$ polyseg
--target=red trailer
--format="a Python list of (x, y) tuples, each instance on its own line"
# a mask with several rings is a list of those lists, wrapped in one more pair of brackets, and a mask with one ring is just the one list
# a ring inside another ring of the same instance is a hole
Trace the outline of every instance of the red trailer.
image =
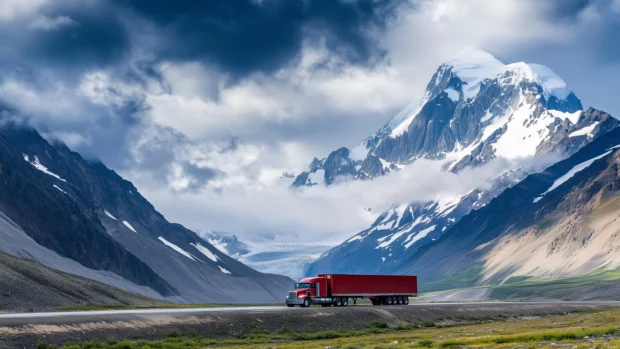
[(417, 276), (385, 275), (364, 275), (342, 274), (320, 274), (316, 277), (305, 278), (295, 285), (295, 289), (290, 291), (286, 299), (286, 304), (290, 307), (297, 305), (307, 307), (313, 304), (319, 304), (323, 306), (347, 306), (350, 298), (356, 303), (357, 299), (366, 298), (370, 299), (373, 305), (405, 305), (409, 303), (409, 297), (417, 297)]

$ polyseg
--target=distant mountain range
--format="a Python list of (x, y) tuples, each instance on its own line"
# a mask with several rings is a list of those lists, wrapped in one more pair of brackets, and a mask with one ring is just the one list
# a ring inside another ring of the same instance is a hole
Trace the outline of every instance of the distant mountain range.
[(421, 202), (411, 198), (411, 202), (397, 203), (387, 212), (382, 213), (371, 226), (334, 248), (326, 252), (309, 267), (306, 273), (417, 273), (416, 263), (425, 263), (427, 257), (420, 254), (443, 240), (445, 234), (452, 236), (451, 243), (459, 246), (470, 239), (465, 226), (457, 236), (451, 231), (461, 220), (492, 204), (495, 197), (533, 173), (543, 170), (544, 162), (529, 161), (535, 165), (522, 166), (521, 159), (536, 159), (552, 153), (561, 159), (569, 157), (618, 126), (618, 121), (607, 113), (591, 108), (584, 110), (580, 101), (559, 76), (544, 66), (522, 63), (504, 64), (485, 52), (470, 48), (439, 67), (429, 83), (421, 102), (409, 105), (382, 128), (353, 149), (341, 148), (332, 152), (326, 159), (314, 159), (306, 172), (299, 174), (292, 185), (295, 189), (317, 185), (332, 185), (339, 180), (367, 180), (401, 170), (420, 159), (443, 161), (443, 170), (459, 173), (464, 169), (479, 166), (500, 158), (510, 160), (502, 175), (495, 178), (490, 188), (482, 189), (471, 187), (470, 191), (448, 197), (439, 195), (434, 201)]
[[(63, 144), (49, 144), (36, 130), (4, 121), (0, 137), (0, 251), (19, 257), (37, 261), (47, 267), (99, 281), (146, 296), (180, 302), (252, 303), (263, 302), (280, 302), (293, 281), (285, 276), (260, 273), (229, 256), (219, 248), (225, 240), (213, 239), (210, 243), (182, 225), (168, 222), (139, 192), (136, 187), (100, 162), (86, 160)], [(239, 245), (231, 254), (243, 253)]]

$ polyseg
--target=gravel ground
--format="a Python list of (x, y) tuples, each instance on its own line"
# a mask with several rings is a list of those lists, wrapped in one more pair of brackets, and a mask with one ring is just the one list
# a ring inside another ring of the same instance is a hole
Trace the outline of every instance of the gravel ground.
[(121, 305), (127, 304), (136, 305), (145, 305), (160, 304), (164, 302), (129, 292), (89, 279), (65, 273), (52, 269), (32, 260), (22, 259), (0, 252), (0, 309), (4, 311), (23, 312), (51, 310), (70, 305), (84, 304)]

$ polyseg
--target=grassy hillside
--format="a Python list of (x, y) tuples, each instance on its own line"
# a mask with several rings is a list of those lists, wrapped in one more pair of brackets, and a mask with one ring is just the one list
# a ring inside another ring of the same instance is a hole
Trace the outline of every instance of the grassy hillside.
[[(424, 294), (420, 298), (425, 301), (464, 301), (495, 300), (565, 300), (572, 301), (595, 300), (620, 300), (620, 269), (610, 270), (600, 269), (582, 276), (559, 278), (549, 278), (525, 276), (511, 277), (502, 284), (475, 286), (471, 283), (466, 283), (470, 279), (468, 275), (453, 278), (452, 280), (442, 279), (431, 282), (423, 288), (422, 284), (420, 289), (433, 290)], [(461, 283), (461, 287), (457, 286), (462, 279), (466, 281)], [(453, 289), (445, 289), (451, 285)]]
[(536, 298), (570, 300), (590, 300), (597, 299), (620, 300), (620, 269), (614, 270), (598, 270), (591, 273), (575, 277), (551, 279), (553, 278), (539, 278), (533, 277), (520, 280), (509, 280), (504, 284), (492, 287), (489, 296), (492, 299), (529, 299)]

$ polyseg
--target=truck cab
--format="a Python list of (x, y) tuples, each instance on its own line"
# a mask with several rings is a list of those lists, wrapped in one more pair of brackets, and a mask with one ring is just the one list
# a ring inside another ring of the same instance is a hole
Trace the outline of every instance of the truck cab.
[(286, 304), (290, 307), (297, 305), (304, 307), (308, 307), (316, 297), (325, 297), (327, 294), (327, 285), (325, 277), (310, 277), (302, 279), (299, 283), (295, 284), (293, 290), (289, 292), (286, 298)]

